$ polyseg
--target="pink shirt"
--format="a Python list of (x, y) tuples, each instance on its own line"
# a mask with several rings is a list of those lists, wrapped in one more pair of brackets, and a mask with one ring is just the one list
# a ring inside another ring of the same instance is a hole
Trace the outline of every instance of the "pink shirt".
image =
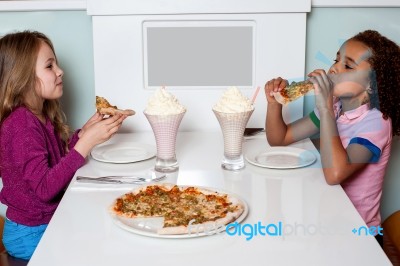
[[(349, 144), (359, 144), (369, 149), (373, 155), (369, 164), (364, 168), (350, 177), (341, 184), (344, 190), (368, 226), (379, 226), (381, 223), (380, 208), (380, 203), (385, 172), (390, 156), (392, 136), (392, 126), (391, 119), (383, 120), (382, 113), (376, 109), (370, 109), (368, 104), (363, 105), (340, 116), (341, 105), (340, 101), (335, 103), (334, 108), (337, 119), (336, 122), (343, 147), (347, 148)], [(319, 127), (319, 114), (316, 108), (310, 115), (311, 120)]]

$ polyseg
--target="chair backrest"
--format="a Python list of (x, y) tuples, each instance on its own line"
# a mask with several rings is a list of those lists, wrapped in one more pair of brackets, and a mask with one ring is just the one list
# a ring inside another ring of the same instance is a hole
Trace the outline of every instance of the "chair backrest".
[(0, 252), (1, 254), (4, 250), (5, 252), (5, 248), (2, 241), (3, 234), (4, 224), (5, 218), (1, 216), (0, 217)]
[(398, 265), (400, 266), (400, 210), (391, 215), (384, 221), (382, 225), (383, 229), (383, 240), (384, 238), (383, 248), (386, 254), (391, 261), (393, 265), (397, 266)]

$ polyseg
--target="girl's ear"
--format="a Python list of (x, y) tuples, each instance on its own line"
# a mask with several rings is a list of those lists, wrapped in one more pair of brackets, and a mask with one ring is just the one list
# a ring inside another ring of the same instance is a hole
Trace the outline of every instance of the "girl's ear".
[(368, 94), (372, 94), (373, 91), (370, 85), (370, 83), (366, 89), (366, 91)]

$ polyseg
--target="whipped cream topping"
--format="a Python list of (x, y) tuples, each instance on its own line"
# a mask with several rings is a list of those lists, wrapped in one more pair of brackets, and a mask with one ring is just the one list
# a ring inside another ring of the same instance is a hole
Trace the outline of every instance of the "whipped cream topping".
[(157, 89), (153, 95), (149, 98), (147, 105), (144, 112), (150, 115), (169, 115), (178, 114), (186, 111), (186, 108), (179, 103), (176, 97), (166, 90), (164, 89)]
[(235, 87), (229, 87), (223, 94), (219, 101), (215, 104), (213, 108), (215, 111), (227, 113), (237, 113), (250, 111), (254, 109), (254, 107), (251, 101), (246, 97)]

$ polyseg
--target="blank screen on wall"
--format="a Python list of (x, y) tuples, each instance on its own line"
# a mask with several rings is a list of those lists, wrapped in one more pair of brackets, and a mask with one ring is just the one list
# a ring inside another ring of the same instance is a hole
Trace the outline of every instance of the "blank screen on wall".
[(145, 61), (147, 64), (147, 86), (204, 86), (208, 87), (219, 86), (253, 86), (253, 26), (213, 26), (201, 27), (197, 26), (181, 27), (173, 26), (175, 27), (147, 27), (146, 30), (147, 39), (145, 41), (145, 47), (147, 51)]

